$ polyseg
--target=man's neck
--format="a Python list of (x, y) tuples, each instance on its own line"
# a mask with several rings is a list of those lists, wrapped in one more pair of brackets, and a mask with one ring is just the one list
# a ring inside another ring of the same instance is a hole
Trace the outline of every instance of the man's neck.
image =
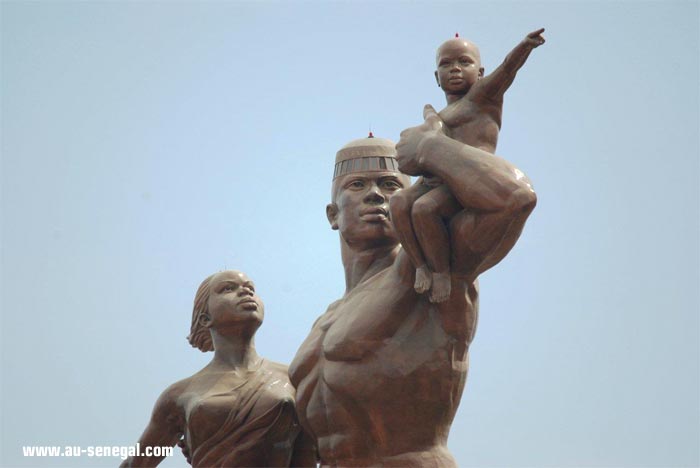
[(353, 290), (357, 285), (393, 264), (400, 247), (395, 243), (378, 246), (357, 248), (349, 246), (341, 237), (341, 255), (345, 273), (346, 285), (346, 294)]

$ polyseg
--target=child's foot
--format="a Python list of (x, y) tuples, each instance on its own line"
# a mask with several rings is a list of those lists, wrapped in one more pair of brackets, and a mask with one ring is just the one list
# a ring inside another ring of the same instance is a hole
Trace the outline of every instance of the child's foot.
[(429, 290), (431, 286), (432, 280), (432, 275), (428, 267), (424, 264), (416, 269), (414, 288), (417, 293), (421, 294)]
[(442, 302), (446, 300), (450, 297), (451, 289), (451, 276), (449, 272), (445, 272), (443, 273), (433, 273), (432, 278), (432, 287), (430, 297), (430, 301), (434, 303)]

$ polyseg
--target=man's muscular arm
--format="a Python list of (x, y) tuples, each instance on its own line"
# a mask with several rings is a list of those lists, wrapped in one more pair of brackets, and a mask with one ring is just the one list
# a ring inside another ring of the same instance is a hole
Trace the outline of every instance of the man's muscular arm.
[(492, 73), (482, 79), (474, 88), (475, 94), (474, 99), (500, 100), (513, 81), (517, 72), (524, 64), (533, 49), (545, 43), (545, 39), (542, 35), (544, 27), (528, 34), (506, 57), (503, 63), (496, 68)]
[(536, 196), (528, 178), (519, 170), (503, 159), (473, 147), (461, 143), (446, 136), (443, 132), (443, 124), (435, 110), (427, 105), (424, 114), (426, 119), (423, 125), (403, 131), (397, 147), (397, 156), (400, 170), (410, 175), (427, 172), (441, 178), (464, 209), (450, 221), (452, 261), (452, 271), (473, 280), (482, 272), (499, 262), (513, 246), (518, 237), (527, 218), (536, 205)]

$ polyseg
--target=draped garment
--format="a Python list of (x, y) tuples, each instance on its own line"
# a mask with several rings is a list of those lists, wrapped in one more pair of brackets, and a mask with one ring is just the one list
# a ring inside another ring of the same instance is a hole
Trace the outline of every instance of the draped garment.
[[(295, 440), (299, 432), (294, 406), (294, 390), (288, 380), (283, 366), (263, 360), (259, 369), (248, 375), (243, 381), (226, 392), (204, 395), (194, 406), (189, 414), (185, 438), (189, 460), (193, 467), (239, 467), (262, 466), (289, 466)], [(196, 423), (204, 418), (223, 422), (212, 434), (201, 434), (201, 428), (208, 425)]]

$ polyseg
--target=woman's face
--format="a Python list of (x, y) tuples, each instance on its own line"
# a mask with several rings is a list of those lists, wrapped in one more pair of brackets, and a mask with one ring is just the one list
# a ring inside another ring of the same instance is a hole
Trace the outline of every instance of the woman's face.
[(227, 327), (253, 323), (256, 328), (262, 323), (264, 316), (264, 309), (262, 301), (255, 292), (254, 284), (244, 273), (230, 270), (218, 273), (211, 279), (208, 307), (210, 321), (209, 326), (218, 329), (222, 329)]

